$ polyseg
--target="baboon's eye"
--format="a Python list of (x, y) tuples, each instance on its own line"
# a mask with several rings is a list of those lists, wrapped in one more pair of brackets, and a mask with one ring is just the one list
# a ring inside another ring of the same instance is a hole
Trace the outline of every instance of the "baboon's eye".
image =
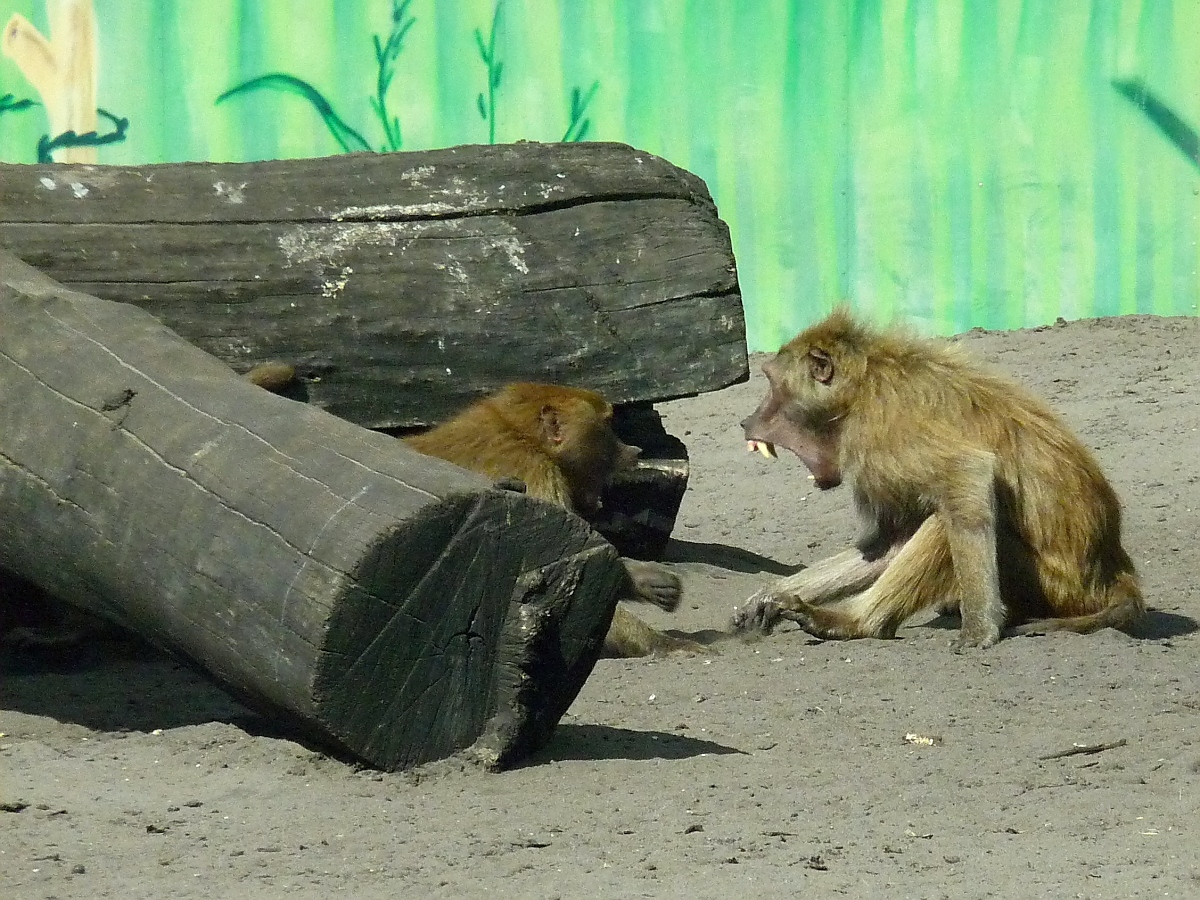
[(810, 373), (812, 378), (822, 384), (829, 384), (832, 380), (834, 373), (833, 361), (826, 352), (817, 348), (813, 348), (809, 352), (808, 356)]

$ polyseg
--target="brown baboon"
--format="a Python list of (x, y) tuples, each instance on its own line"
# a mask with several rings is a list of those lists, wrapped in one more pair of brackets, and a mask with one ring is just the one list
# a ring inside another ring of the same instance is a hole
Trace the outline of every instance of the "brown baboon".
[[(598, 394), (585, 390), (545, 384), (517, 383), (479, 401), (430, 431), (404, 439), (411, 448), (499, 480), (516, 479), (524, 483), (527, 493), (587, 516), (599, 508), (601, 491), (615, 473), (636, 464), (639, 449), (623, 443), (612, 429), (612, 406)], [(605, 641), (605, 655), (627, 657), (673, 652), (704, 652), (702, 645), (658, 632), (619, 605)], [(654, 563), (625, 559), (629, 579), (623, 599), (646, 601), (668, 610), (676, 608), (682, 594), (678, 577), (665, 567)]]
[(1002, 635), (1067, 630), (1081, 633), (1133, 624), (1144, 608), (1131, 559), (1121, 545), (1119, 501), (1090, 452), (1043, 403), (1012, 382), (974, 367), (956, 345), (866, 327), (841, 308), (785, 345), (763, 368), (770, 385), (767, 397), (743, 425), (749, 447), (773, 456), (775, 445), (791, 450), (805, 463), (819, 489), (830, 489), (847, 479), (866, 527), (855, 547), (786, 578), (750, 598), (734, 615), (734, 628), (769, 630), (780, 617), (791, 620), (813, 635), (829, 639), (891, 637), (906, 619), (925, 608), (959, 609), (962, 621), (957, 647), (989, 647)]

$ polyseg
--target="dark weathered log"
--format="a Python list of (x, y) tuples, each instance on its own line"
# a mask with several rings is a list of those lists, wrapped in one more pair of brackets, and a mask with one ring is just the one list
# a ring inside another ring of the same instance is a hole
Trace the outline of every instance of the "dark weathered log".
[(744, 320), (729, 233), (701, 179), (656, 157), (621, 144), (523, 144), (238, 164), (199, 163), (126, 167), (0, 165), (0, 243), (58, 280), (95, 295), (142, 305), (185, 338), (242, 371), (270, 358), (295, 363), (308, 378), (309, 402), (371, 429), (431, 425), (505, 382), (529, 379), (591, 387), (617, 403), (661, 400), (717, 389), (747, 378)]
[(590, 672), (610, 620), (622, 571), (614, 550), (580, 520), (553, 506), (490, 488), (486, 481), (323, 412), (259, 391), (134, 307), (72, 293), (0, 251), (0, 564), (53, 595), (100, 614), (189, 657), (232, 689), (381, 768), (402, 768), (470, 746), (491, 765), (504, 765), (542, 744)]
[(648, 404), (629, 404), (616, 410), (614, 426), (621, 439), (642, 449), (636, 470), (623, 474), (607, 487), (602, 496), (602, 507), (590, 520), (592, 525), (624, 555), (642, 559), (658, 559), (662, 557), (673, 529), (689, 477), (689, 463), (687, 450), (683, 442), (665, 431), (658, 413)]

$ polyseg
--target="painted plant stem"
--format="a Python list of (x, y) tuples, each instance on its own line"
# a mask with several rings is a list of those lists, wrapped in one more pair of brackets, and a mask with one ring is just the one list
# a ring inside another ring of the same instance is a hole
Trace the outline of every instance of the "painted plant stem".
[(216, 105), (239, 95), (265, 89), (296, 94), (308, 100), (321, 117), (333, 137), (345, 152), (358, 151), (369, 151), (373, 149), (359, 132), (339, 117), (322, 94), (308, 82), (286, 73), (270, 73), (242, 83), (222, 93), (215, 101)]
[(96, 131), (91, 131), (80, 134), (71, 129), (61, 133), (52, 138), (47, 134), (40, 138), (37, 145), (38, 163), (45, 164), (54, 162), (53, 152), (60, 149), (87, 147), (98, 147), (110, 144), (123, 142), (126, 138), (130, 122), (127, 117), (119, 117), (102, 108), (97, 108), (96, 112), (98, 116), (109, 121), (114, 129), (110, 132), (101, 135)]
[(377, 67), (376, 94), (369, 101), (383, 128), (385, 143), (381, 149), (394, 151), (400, 149), (402, 141), (399, 119), (388, 112), (386, 97), (395, 73), (395, 66), (401, 50), (404, 38), (417, 19), (407, 14), (411, 0), (393, 0), (391, 30), (385, 43), (381, 40), (379, 35), (373, 35), (374, 48)]
[(1140, 79), (1114, 80), (1113, 85), (1118, 92), (1137, 106), (1176, 148), (1198, 168), (1200, 168), (1200, 135), (1174, 111)]
[(568, 126), (561, 140), (563, 142), (576, 142), (584, 140), (590, 127), (590, 118), (583, 118), (587, 108), (599, 87), (599, 80), (593, 82), (586, 94), (582, 94), (578, 86), (572, 89)]
[(18, 112), (30, 109), (37, 105), (37, 101), (27, 98), (19, 100), (15, 99), (15, 95), (8, 93), (0, 96), (0, 115), (11, 112)]
[(496, 58), (496, 39), (504, 0), (498, 0), (495, 6), (489, 35), (486, 44), (481, 29), (476, 28), (474, 32), (479, 53), (487, 69), (487, 86), (486, 95), (481, 91), (477, 96), (477, 107), (481, 117), (488, 122), (488, 144), (494, 144), (496, 133), (496, 92), (500, 86), (503, 67), (503, 61)]

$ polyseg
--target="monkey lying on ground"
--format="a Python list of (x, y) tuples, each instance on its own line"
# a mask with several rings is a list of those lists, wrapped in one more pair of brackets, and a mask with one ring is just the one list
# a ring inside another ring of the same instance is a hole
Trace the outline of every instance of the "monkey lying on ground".
[(1081, 633), (1133, 624), (1144, 608), (1132, 561), (1122, 546), (1120, 503), (1090, 452), (1043, 403), (1010, 381), (974, 368), (956, 346), (868, 328), (842, 308), (783, 347), (763, 368), (770, 384), (768, 396), (743, 424), (749, 448), (773, 457), (775, 445), (795, 452), (823, 491), (848, 480), (866, 527), (853, 549), (817, 563), (752, 596), (734, 615), (735, 630), (770, 629), (779, 618), (796, 621), (806, 632), (825, 639), (892, 637), (906, 619), (925, 608), (958, 609), (962, 620), (956, 647), (991, 647), (1003, 633), (1029, 634), (1061, 629)]
[[(636, 465), (639, 449), (621, 442), (612, 428), (612, 405), (592, 391), (545, 384), (519, 383), (479, 401), (441, 425), (425, 433), (404, 439), (411, 448), (496, 479), (517, 479), (524, 483), (528, 495), (560, 505), (585, 517), (599, 508), (601, 491), (616, 473)], [(619, 604), (605, 640), (604, 653), (609, 656), (631, 657), (673, 652), (707, 652), (701, 645), (654, 630)], [(679, 578), (662, 565), (624, 558), (628, 579), (621, 599), (649, 602), (672, 611), (682, 597)]]

